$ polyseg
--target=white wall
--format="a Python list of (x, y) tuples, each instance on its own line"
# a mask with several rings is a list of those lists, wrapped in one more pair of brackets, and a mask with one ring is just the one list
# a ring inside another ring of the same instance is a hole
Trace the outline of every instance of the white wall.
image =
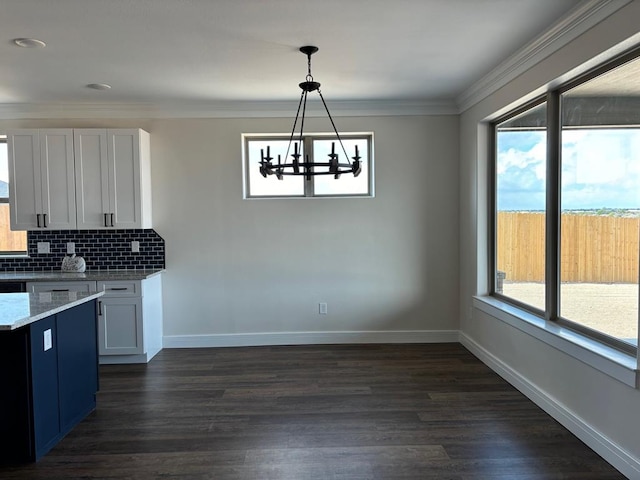
[[(457, 330), (458, 167), (457, 162), (457, 117), (418, 117), (340, 118), (336, 120), (342, 131), (373, 131), (375, 136), (375, 199), (296, 199), (242, 200), (241, 133), (289, 131), (290, 119), (243, 119), (163, 120), (152, 123), (154, 226), (166, 240), (167, 272), (165, 279), (165, 336), (212, 335), (300, 332), (344, 332)], [(199, 340), (207, 343), (243, 342), (237, 338), (212, 337)], [(326, 130), (319, 121), (310, 120), (305, 131)], [(318, 316), (318, 302), (328, 302), (328, 316)], [(253, 336), (245, 342), (276, 341)], [(292, 335), (279, 341), (293, 341)], [(310, 336), (299, 341), (314, 341)]]
[(485, 126), (478, 123), (504, 107), (516, 104), (529, 93), (546, 85), (592, 58), (637, 34), (640, 15), (640, 2), (631, 2), (622, 9), (461, 115), (460, 216), (461, 220), (460, 269), (460, 303), (462, 339), (471, 349), (556, 417), (630, 478), (640, 478), (640, 391), (623, 384), (487, 314), (472, 308), (472, 295), (487, 292), (487, 252), (486, 185), (488, 157)]
[[(0, 121), (0, 130), (21, 127), (45, 127), (140, 126), (151, 133), (154, 229), (166, 240), (166, 272), (163, 278), (166, 345), (176, 346), (347, 341), (456, 341), (458, 326), (458, 116), (336, 118), (336, 123), (342, 131), (373, 131), (375, 136), (375, 199), (330, 199), (242, 200), (241, 133), (290, 132), (292, 119), (46, 120)], [(328, 121), (324, 118), (307, 120), (305, 131), (327, 131)], [(318, 315), (318, 302), (328, 302), (328, 316)]]

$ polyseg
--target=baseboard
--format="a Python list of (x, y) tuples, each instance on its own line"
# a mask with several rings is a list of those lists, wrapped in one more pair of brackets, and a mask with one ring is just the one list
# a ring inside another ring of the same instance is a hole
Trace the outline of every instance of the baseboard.
[(582, 418), (576, 415), (564, 405), (559, 402), (481, 346), (461, 331), (459, 337), (459, 342), (463, 345), (488, 366), (570, 431), (615, 468), (630, 479), (640, 479), (640, 460), (629, 453), (594, 428)]
[(286, 345), (344, 344), (355, 343), (459, 343), (459, 332), (455, 330), (435, 330), (433, 331), (356, 331), (334, 332), (297, 332), (199, 335), (184, 335), (164, 336), (163, 343), (163, 348), (195, 348), (251, 346)]

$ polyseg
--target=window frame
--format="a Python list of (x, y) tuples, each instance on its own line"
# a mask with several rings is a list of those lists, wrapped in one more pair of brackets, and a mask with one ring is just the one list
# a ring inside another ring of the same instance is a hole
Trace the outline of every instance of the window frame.
[[(268, 134), (264, 133), (248, 133), (242, 134), (243, 193), (243, 199), (285, 199), (308, 198), (374, 198), (374, 132), (348, 132), (350, 133), (340, 133), (341, 140), (366, 140), (367, 144), (368, 158), (363, 162), (367, 167), (367, 193), (339, 194), (316, 194), (314, 187), (314, 175), (308, 180), (302, 176), (300, 177), (303, 182), (304, 190), (303, 195), (289, 195), (285, 194), (275, 195), (250, 195), (250, 173), (249, 142), (257, 140), (264, 141), (289, 141), (291, 134), (281, 133)], [(314, 162), (313, 142), (317, 140), (327, 140), (335, 138), (335, 133), (311, 133), (302, 135), (303, 151), (308, 153), (311, 161)], [(296, 141), (300, 136), (296, 135), (292, 141)]]
[[(639, 347), (622, 341), (605, 333), (585, 326), (560, 315), (561, 266), (560, 262), (561, 232), (561, 221), (562, 117), (562, 95), (570, 90), (633, 60), (640, 58), (640, 48), (636, 47), (552, 88), (540, 95), (489, 121), (489, 137), (488, 200), (488, 282), (489, 296), (525, 312), (524, 318), (531, 315), (541, 320), (552, 329), (566, 329), (586, 338), (588, 342), (593, 342), (621, 353), (638, 358)], [(545, 311), (497, 292), (497, 188), (498, 184), (497, 171), (497, 147), (498, 125), (522, 113), (543, 103), (547, 105), (547, 131), (545, 226)], [(640, 295), (637, 300), (640, 306)], [(640, 316), (638, 322), (640, 327)]]

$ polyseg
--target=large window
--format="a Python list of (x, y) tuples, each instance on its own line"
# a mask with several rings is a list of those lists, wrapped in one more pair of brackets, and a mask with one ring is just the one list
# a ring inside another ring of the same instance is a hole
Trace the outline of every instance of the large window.
[[(276, 159), (280, 156), (284, 164), (289, 143), (289, 135), (248, 135), (243, 135), (244, 161), (245, 198), (294, 197), (304, 197), (373, 196), (373, 134), (341, 134), (342, 142), (348, 155), (352, 155), (357, 145), (361, 161), (361, 172), (356, 178), (351, 174), (342, 174), (338, 180), (330, 175), (311, 176), (309, 180), (304, 176), (283, 176), (280, 181), (274, 174), (263, 178), (260, 171), (261, 152), (270, 147), (270, 156)], [(305, 135), (301, 143), (297, 142), (303, 159), (308, 155), (312, 162), (326, 162), (336, 137), (323, 135)], [(336, 147), (340, 158), (340, 162), (345, 162), (341, 147)], [(286, 161), (291, 162), (290, 158)]]
[(8, 157), (6, 136), (0, 136), (0, 256), (25, 255), (27, 251), (27, 236), (25, 231), (18, 231), (14, 232), (10, 230), (9, 188)]
[(637, 353), (639, 316), (640, 184), (640, 59), (630, 55), (555, 90), (531, 105), (512, 112), (495, 123), (494, 214), (493, 293), (507, 301), (620, 350)]

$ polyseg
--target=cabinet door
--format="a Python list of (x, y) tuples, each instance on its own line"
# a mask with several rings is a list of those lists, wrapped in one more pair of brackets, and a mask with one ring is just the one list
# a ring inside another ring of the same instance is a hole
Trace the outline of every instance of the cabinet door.
[(36, 215), (42, 215), (42, 184), (40, 160), (40, 144), (38, 130), (29, 129), (29, 130), (8, 131), (8, 157), (9, 177), (10, 225), (12, 230), (30, 230), (38, 227), (37, 223), (40, 218)]
[(55, 129), (9, 131), (9, 158), (11, 226), (12, 230), (59, 229), (69, 229), (76, 228), (76, 218), (74, 164), (72, 129)]
[(142, 315), (142, 299), (139, 297), (131, 298), (103, 297), (99, 302), (99, 329), (98, 334), (100, 355), (119, 355), (140, 354), (144, 353)]
[(108, 141), (109, 175), (111, 188), (110, 193), (110, 201), (111, 211), (114, 215), (113, 228), (142, 228), (142, 208), (141, 185), (140, 152), (140, 131), (136, 129), (113, 129), (107, 131)]
[(77, 211), (77, 225), (79, 229), (100, 229), (110, 227), (111, 213), (109, 194), (110, 189), (109, 180), (109, 164), (107, 152), (107, 131), (103, 129), (75, 129), (74, 134), (75, 172), (75, 180)]
[(69, 129), (45, 129), (39, 131), (40, 143), (40, 160), (42, 184), (42, 215), (41, 227), (48, 229), (60, 230), (65, 229), (76, 229), (75, 174), (73, 144), (73, 131)]
[(58, 377), (59, 383), (60, 418), (61, 431), (64, 434), (96, 407), (95, 395), (98, 390), (98, 359), (96, 335), (97, 331), (96, 318), (96, 302), (92, 301), (57, 314)]
[(39, 458), (45, 453), (57, 442), (60, 431), (58, 378), (58, 369), (56, 327), (56, 316), (51, 316), (30, 325), (31, 377), (33, 427), (35, 458)]

